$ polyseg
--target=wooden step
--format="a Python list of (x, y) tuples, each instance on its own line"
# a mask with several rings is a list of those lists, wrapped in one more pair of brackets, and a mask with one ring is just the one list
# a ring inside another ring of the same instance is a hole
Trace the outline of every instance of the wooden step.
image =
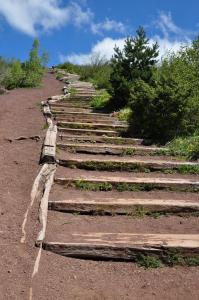
[(91, 112), (87, 113), (83, 112), (68, 112), (61, 110), (51, 110), (51, 113), (56, 114), (54, 115), (67, 116), (65, 117), (70, 116), (76, 116), (77, 118), (79, 117), (84, 118), (88, 118), (86, 119), (90, 118), (95, 120), (95, 118), (103, 118), (109, 120), (109, 119), (112, 120), (117, 120), (117, 119), (113, 117), (108, 114), (99, 113)]
[(87, 106), (83, 107), (85, 106), (78, 107), (69, 105), (70, 106), (66, 106), (62, 107), (64, 106), (57, 108), (59, 107), (52, 107), (51, 105), (51, 112), (53, 111), (54, 114), (57, 110), (64, 112), (65, 114), (65, 112), (69, 113), (73, 112), (72, 113), (74, 112), (79, 113), (90, 113), (94, 111), (90, 108), (85, 107)]
[(151, 147), (143, 146), (121, 145), (105, 144), (106, 145), (100, 144), (90, 144), (92, 143), (87, 144), (67, 143), (57, 143), (57, 147), (60, 149), (66, 150), (70, 152), (82, 153), (91, 154), (99, 154), (120, 155), (154, 155), (158, 155), (161, 153), (167, 152), (169, 150), (166, 148)]
[(94, 136), (72, 135), (74, 136), (64, 134), (60, 134), (59, 137), (61, 140), (66, 141), (66, 140), (69, 142), (84, 143), (88, 142), (92, 144), (92, 145), (96, 143), (106, 143), (118, 145), (127, 145), (125, 144), (132, 145), (141, 145), (143, 141), (142, 139), (131, 138), (113, 137), (96, 136), (92, 135)]
[(69, 128), (74, 128), (79, 129), (77, 128), (86, 129), (101, 129), (110, 130), (115, 129), (115, 130), (119, 129), (123, 129), (124, 130), (128, 128), (128, 125), (120, 124), (114, 124), (96, 123), (90, 123), (72, 122), (62, 121), (58, 121), (57, 124), (59, 126)]
[[(50, 106), (53, 110), (54, 109), (59, 108), (59, 111), (61, 111), (61, 109), (65, 109), (68, 113), (68, 109), (71, 108), (73, 108), (75, 113), (76, 111), (76, 109), (79, 108), (83, 108), (90, 109), (92, 112), (92, 109), (90, 105), (91, 104), (81, 103), (75, 103), (63, 102), (59, 102), (57, 103), (51, 103)], [(78, 113), (78, 110), (77, 111)]]
[(120, 134), (116, 131), (110, 130), (105, 130), (89, 129), (80, 129), (68, 128), (58, 127), (58, 131), (61, 132), (70, 134), (74, 135), (81, 135), (79, 134), (85, 135), (89, 135), (110, 136), (116, 136)]
[(199, 212), (199, 201), (194, 201), (167, 199), (146, 199), (122, 198), (111, 197), (103, 199), (101, 198), (96, 198), (90, 199), (83, 197), (79, 197), (79, 198), (55, 201), (49, 201), (48, 206), (50, 210), (60, 211), (67, 212), (90, 213), (103, 213), (116, 214), (135, 215), (139, 213), (145, 215), (149, 215), (154, 212), (165, 213), (170, 213), (179, 214), (184, 213)]
[(103, 117), (99, 118), (87, 118), (89, 119), (82, 117), (74, 116), (57, 116), (58, 115), (54, 116), (54, 118), (56, 121), (62, 123), (60, 122), (78, 123), (88, 123), (92, 125), (93, 123), (98, 124), (104, 124), (108, 126), (109, 125), (125, 125), (128, 124), (124, 121), (120, 121), (109, 118), (110, 119), (104, 119)]
[(186, 192), (199, 192), (199, 180), (197, 179), (174, 178), (166, 177), (157, 177), (150, 175), (144, 177), (140, 177), (133, 175), (126, 177), (122, 172), (120, 176), (116, 175), (113, 173), (109, 175), (103, 174), (102, 172), (98, 172), (98, 176), (89, 174), (80, 176), (75, 176), (59, 177), (55, 178), (55, 183), (62, 185), (71, 186), (79, 189), (105, 191), (109, 191), (113, 189), (120, 191), (143, 191), (160, 190)]
[(154, 172), (159, 171), (169, 173), (173, 172), (173, 173), (177, 172), (185, 174), (199, 174), (199, 167), (198, 163), (188, 162), (182, 161), (178, 161), (172, 160), (174, 161), (165, 160), (157, 158), (146, 157), (142, 159), (143, 158), (119, 157), (112, 156), (107, 157), (99, 156), (95, 157), (86, 155), (82, 158), (76, 157), (77, 156), (72, 157), (63, 151), (58, 155), (59, 163), (60, 165), (68, 167), (75, 167), (80, 169), (93, 170), (117, 171), (140, 172)]
[(64, 241), (44, 241), (43, 245), (43, 249), (65, 256), (70, 257), (89, 259), (103, 259), (130, 260), (134, 261), (141, 254), (149, 254), (162, 259), (174, 251), (186, 257), (194, 257), (199, 255), (199, 234), (151, 234), (119, 233), (104, 233), (98, 232), (96, 233), (79, 233), (65, 234)]

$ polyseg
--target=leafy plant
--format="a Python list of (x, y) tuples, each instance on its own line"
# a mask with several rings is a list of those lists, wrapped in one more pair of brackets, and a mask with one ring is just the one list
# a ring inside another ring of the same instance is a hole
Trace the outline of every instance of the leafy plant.
[(104, 109), (102, 108), (106, 107), (107, 103), (109, 102), (110, 96), (108, 92), (104, 90), (103, 90), (101, 91), (97, 94), (98, 95), (93, 96), (91, 103), (91, 106), (96, 109)]

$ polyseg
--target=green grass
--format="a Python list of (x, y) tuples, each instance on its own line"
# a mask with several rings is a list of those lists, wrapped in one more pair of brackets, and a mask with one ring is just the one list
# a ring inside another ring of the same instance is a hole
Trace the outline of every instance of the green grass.
[(158, 257), (156, 256), (149, 255), (139, 254), (136, 256), (135, 261), (138, 265), (145, 268), (145, 269), (158, 268), (165, 266), (171, 266), (169, 267), (180, 266), (199, 266), (199, 256), (191, 256), (193, 257), (184, 256), (177, 251), (167, 251), (167, 252), (161, 255), (161, 253)]
[(75, 88), (71, 88), (67, 91), (71, 94), (69, 95), (72, 96), (72, 97), (76, 95), (77, 93), (77, 89)]
[(110, 98), (110, 94), (106, 91), (104, 90), (102, 90), (98, 93), (99, 94), (92, 97), (91, 106), (92, 107), (95, 109), (102, 109), (106, 107), (107, 103), (108, 103)]
[(138, 265), (147, 269), (154, 268), (158, 268), (162, 267), (162, 263), (160, 259), (153, 256), (146, 255), (142, 254), (140, 254), (136, 256), (135, 261)]
[(88, 161), (76, 162), (64, 161), (62, 164), (68, 167), (75, 164), (77, 168), (82, 169), (88, 170), (105, 171), (117, 171), (138, 172), (148, 173), (153, 172), (160, 172), (160, 171), (166, 174), (173, 174), (177, 173), (184, 174), (199, 174), (199, 165), (189, 165), (177, 166), (165, 169), (164, 167), (158, 167), (147, 165), (146, 166), (138, 163), (122, 162), (118, 162), (106, 161), (108, 162)]
[[(105, 182), (95, 183), (83, 180), (80, 180), (70, 184), (71, 186), (75, 186), (78, 189), (96, 191), (110, 191), (114, 189), (115, 189), (119, 192), (126, 191), (130, 191), (134, 192), (139, 191), (150, 191), (154, 190), (179, 191), (179, 189), (174, 186), (162, 187), (157, 185), (151, 184), (140, 184), (120, 183), (107, 183)], [(195, 192), (193, 193), (199, 192), (199, 188), (197, 187), (188, 187), (184, 186), (180, 188), (180, 191), (187, 192)], [(151, 213), (151, 215), (155, 216), (156, 215)]]
[(43, 128), (44, 130), (49, 128), (49, 126), (46, 122), (43, 126)]
[(101, 191), (111, 191), (112, 189), (112, 184), (108, 183), (92, 183), (81, 180), (82, 181), (79, 181), (75, 182), (75, 187), (82, 190)]
[(128, 107), (126, 107), (122, 109), (118, 112), (118, 119), (121, 121), (129, 121), (130, 117), (131, 119), (132, 113), (132, 112), (130, 108)]
[(177, 138), (171, 141), (167, 146), (168, 146), (170, 155), (180, 156), (184, 157), (188, 159), (195, 159), (199, 158), (199, 135), (192, 135), (194, 136), (183, 138)]

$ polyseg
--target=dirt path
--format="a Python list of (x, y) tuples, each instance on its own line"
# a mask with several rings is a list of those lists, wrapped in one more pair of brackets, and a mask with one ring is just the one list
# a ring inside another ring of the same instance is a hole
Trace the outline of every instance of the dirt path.
[(10, 142), (5, 139), (12, 139), (21, 136), (28, 136), (38, 135), (42, 138), (45, 134), (45, 130), (43, 130), (44, 121), (40, 109), (40, 102), (53, 94), (60, 93), (62, 84), (55, 80), (54, 76), (47, 74), (44, 79), (42, 87), (35, 89), (19, 89), (11, 91), (9, 94), (0, 96), (0, 163), (1, 167), (0, 178), (0, 268), (0, 299), (28, 299), (30, 284), (30, 278), (33, 268), (36, 252), (34, 245), (35, 237), (38, 231), (37, 226), (37, 221), (38, 215), (37, 213), (38, 203), (28, 217), (27, 232), (27, 239), (24, 245), (19, 243), (22, 235), (21, 227), (24, 219), (24, 215), (30, 202), (30, 193), (33, 182), (39, 169), (38, 163), (41, 149), (42, 141), (27, 140)]

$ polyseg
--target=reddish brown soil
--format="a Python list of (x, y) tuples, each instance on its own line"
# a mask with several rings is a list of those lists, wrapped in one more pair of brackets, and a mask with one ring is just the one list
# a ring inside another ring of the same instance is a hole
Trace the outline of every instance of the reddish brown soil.
[(56, 81), (52, 75), (47, 74), (44, 79), (42, 87), (34, 89), (19, 89), (11, 91), (9, 94), (0, 96), (0, 163), (1, 167), (0, 178), (0, 268), (0, 299), (4, 300), (7, 299), (28, 299), (30, 284), (30, 279), (36, 254), (34, 243), (35, 237), (38, 231), (37, 224), (37, 204), (29, 216), (27, 230), (27, 240), (25, 244), (20, 244), (20, 239), (22, 235), (21, 226), (24, 219), (24, 214), (30, 202), (30, 193), (33, 182), (37, 174), (39, 168), (38, 164), (42, 141), (37, 142), (29, 140), (8, 142), (6, 139), (12, 139), (21, 136), (41, 135), (41, 137), (45, 135), (45, 130), (43, 130), (44, 120), (40, 111), (39, 103), (54, 94), (61, 93), (61, 88), (63, 85)]
[[(30, 195), (31, 187), (39, 169), (38, 163), (41, 147), (41, 142), (29, 141), (14, 142), (10, 143), (4, 138), (12, 138), (24, 135), (39, 135), (44, 136), (45, 132), (42, 128), (44, 123), (38, 104), (41, 100), (45, 100), (49, 96), (61, 93), (61, 84), (49, 74), (44, 78), (44, 87), (37, 89), (24, 89), (12, 91), (9, 95), (0, 96), (0, 121), (1, 129), (0, 136), (1, 162), (0, 185), (1, 196), (0, 211), (0, 235), (1, 239), (0, 246), (0, 253), (1, 257), (0, 264), (0, 300), (9, 299), (29, 299), (29, 290), (32, 285), (34, 300), (71, 300), (75, 299), (88, 300), (103, 300), (172, 299), (198, 299), (199, 267), (185, 267), (165, 268), (146, 270), (133, 263), (93, 261), (67, 258), (42, 250), (39, 272), (31, 283), (31, 276), (37, 252), (34, 243), (38, 229), (37, 223), (38, 211), (38, 203), (35, 204), (28, 218), (27, 231), (27, 239), (24, 245), (20, 244), (21, 232), (21, 226), (24, 218), (24, 214), (30, 202)], [(128, 217), (101, 217), (79, 216), (54, 212), (49, 212), (47, 232), (47, 237), (53, 237), (57, 230), (61, 235), (65, 232), (81, 231), (138, 232), (155, 232), (198, 233), (198, 219), (194, 217), (183, 219), (179, 217), (172, 217), (156, 219), (149, 218), (135, 219)], [(56, 176), (67, 174), (73, 176), (86, 174), (85, 170), (75, 170), (59, 168)], [(60, 191), (58, 187), (54, 186), (51, 197), (63, 197), (65, 191)], [(66, 191), (71, 197), (80, 196), (82, 192), (71, 189)], [(181, 193), (182, 197), (188, 199), (193, 195)], [(157, 197), (168, 197), (168, 193), (163, 193)], [(119, 195), (128, 195), (133, 194), (125, 191)], [(93, 192), (84, 192), (85, 195), (92, 196)], [(151, 192), (147, 195), (152, 198), (156, 193)], [(141, 193), (133, 193), (134, 197), (141, 196)], [(174, 200), (178, 198), (177, 194), (173, 193)], [(140, 176), (147, 176), (147, 174), (136, 174)], [(184, 178), (196, 178), (189, 175)], [(99, 172), (93, 172), (97, 177)], [(169, 173), (168, 177), (174, 177)], [(197, 199), (195, 193), (193, 199)], [(108, 171), (101, 174), (108, 174)]]

